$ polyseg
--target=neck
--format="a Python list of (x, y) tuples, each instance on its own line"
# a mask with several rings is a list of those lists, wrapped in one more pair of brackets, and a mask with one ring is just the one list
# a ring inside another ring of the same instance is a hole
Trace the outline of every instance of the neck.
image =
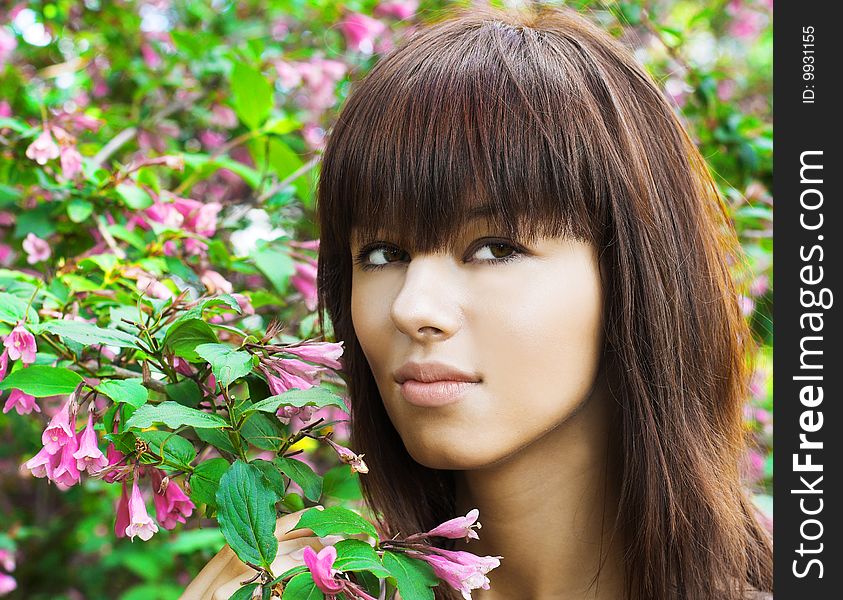
[(488, 573), (491, 589), (471, 592), (475, 600), (496, 600), (508, 598), (552, 600), (615, 599), (624, 597), (623, 540), (610, 537), (617, 511), (617, 481), (609, 451), (609, 407), (611, 402), (601, 382), (579, 410), (564, 422), (513, 455), (482, 469), (455, 472), (457, 514), (465, 514), (472, 508), (479, 508), (480, 540), (458, 541), (455, 548), (479, 555), (502, 556), (501, 565)]

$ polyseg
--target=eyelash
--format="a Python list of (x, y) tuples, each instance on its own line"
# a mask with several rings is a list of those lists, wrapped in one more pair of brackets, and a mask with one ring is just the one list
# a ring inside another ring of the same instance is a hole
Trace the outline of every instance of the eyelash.
[[(391, 263), (381, 264), (372, 264), (366, 262), (369, 254), (376, 250), (385, 249), (396, 249), (392, 245), (380, 243), (376, 243), (367, 246), (358, 252), (354, 260), (354, 264), (359, 265), (362, 270), (367, 271), (379, 270)], [(487, 246), (504, 246), (513, 250), (513, 254), (497, 259), (481, 259), (476, 262), (496, 265), (506, 263), (521, 258), (525, 253), (513, 244), (503, 241), (491, 241), (477, 247), (476, 251)]]

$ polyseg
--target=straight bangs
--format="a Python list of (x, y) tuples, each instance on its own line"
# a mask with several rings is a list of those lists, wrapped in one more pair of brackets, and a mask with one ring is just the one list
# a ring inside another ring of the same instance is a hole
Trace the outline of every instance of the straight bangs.
[[(609, 146), (594, 139), (606, 118), (592, 113), (597, 102), (584, 98), (589, 92), (577, 83), (583, 74), (561, 72), (556, 61), (547, 63), (548, 33), (486, 20), (479, 15), (467, 34), (465, 23), (417, 33), (402, 47), (376, 65), (351, 93), (332, 133), (323, 158), (319, 198), (326, 213), (332, 215), (326, 234), (346, 247), (354, 235), (367, 242), (381, 235), (411, 253), (440, 251), (449, 246), (471, 218), (486, 217), (496, 230), (528, 245), (538, 237), (570, 237), (599, 244), (597, 237), (606, 231), (608, 192), (594, 174), (607, 171), (598, 150)], [(572, 44), (561, 55), (578, 51)], [(565, 40), (557, 37), (553, 44), (565, 46)]]

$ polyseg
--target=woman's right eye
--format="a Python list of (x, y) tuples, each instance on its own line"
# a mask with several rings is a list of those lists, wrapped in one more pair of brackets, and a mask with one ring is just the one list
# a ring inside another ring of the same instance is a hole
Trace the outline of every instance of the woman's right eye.
[(396, 262), (390, 258), (397, 258), (401, 256), (402, 251), (392, 246), (379, 244), (368, 246), (360, 251), (355, 258), (355, 264), (360, 265), (361, 269), (365, 271), (370, 270), (375, 270), (383, 267), (391, 262)]

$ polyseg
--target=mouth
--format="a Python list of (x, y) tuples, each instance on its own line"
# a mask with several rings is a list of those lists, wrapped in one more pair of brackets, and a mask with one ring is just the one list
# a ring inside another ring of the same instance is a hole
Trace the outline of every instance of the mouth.
[(412, 379), (408, 379), (399, 384), (402, 396), (409, 403), (419, 407), (432, 408), (444, 406), (455, 403), (462, 399), (481, 382), (446, 380), (425, 382)]

